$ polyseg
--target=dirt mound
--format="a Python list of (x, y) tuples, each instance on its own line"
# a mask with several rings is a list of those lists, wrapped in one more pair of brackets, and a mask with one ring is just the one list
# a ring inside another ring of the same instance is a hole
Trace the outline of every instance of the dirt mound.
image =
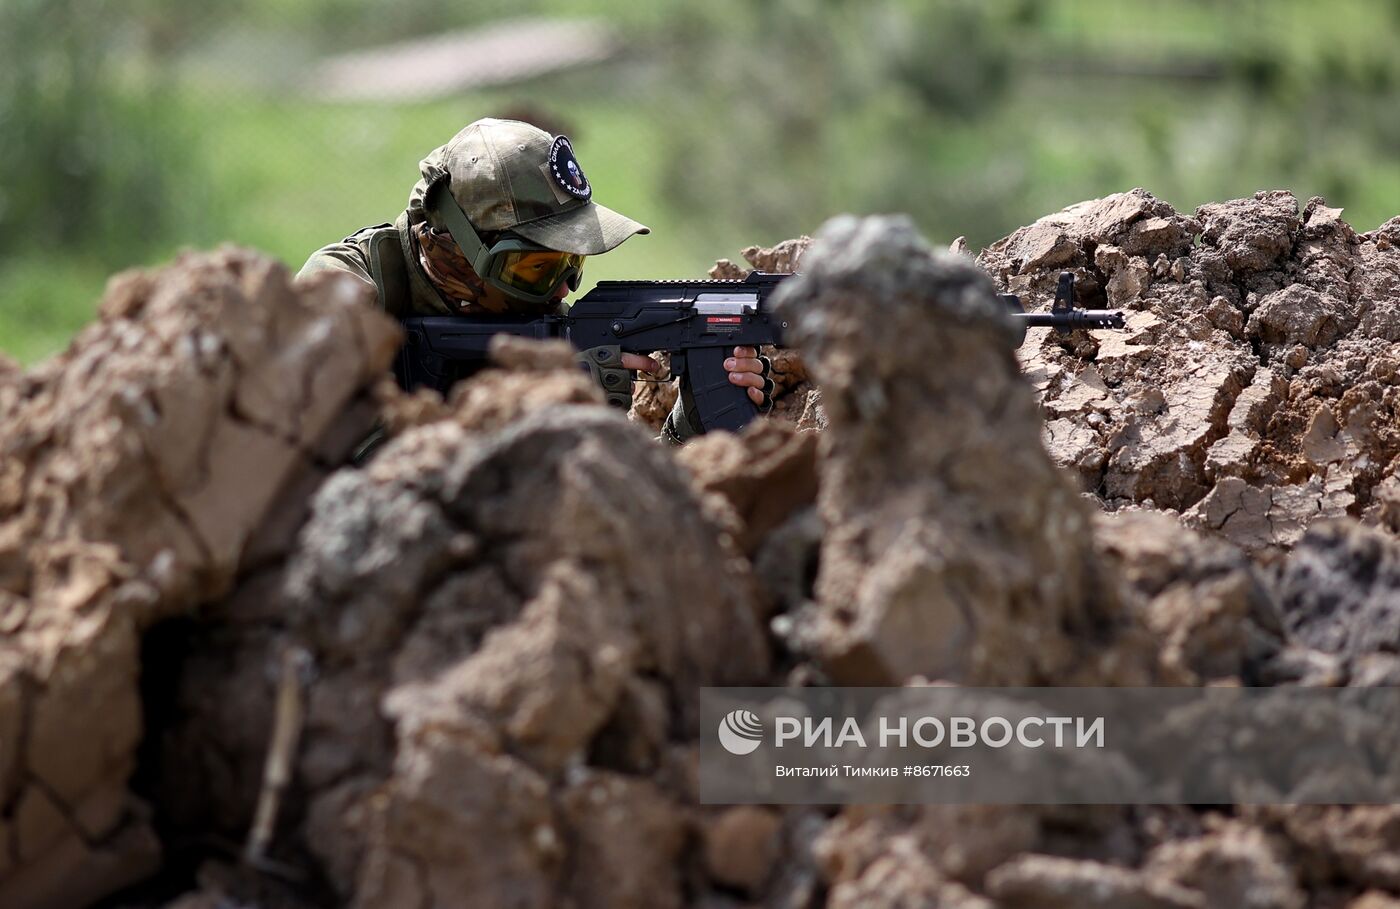
[[(223, 822), (236, 835), (257, 795), (257, 774), (244, 773), (232, 792), (218, 774), (189, 772), (223, 762), (256, 769), (267, 742), (240, 729), (235, 717), (274, 697), (261, 672), (270, 649), (306, 646), (316, 665), (298, 771), (305, 791), (286, 822), (322, 864), (333, 891), (362, 905), (454, 905), (469, 891), (482, 905), (555, 906), (567, 895), (579, 906), (680, 905), (681, 853), (693, 812), (687, 756), (694, 738), (693, 692), (699, 685), (750, 684), (767, 679), (768, 658), (751, 570), (705, 517), (691, 488), (667, 452), (607, 408), (566, 354), (554, 361), (539, 356), (481, 376), (455, 397), (448, 418), (405, 430), (362, 470), (338, 472), (317, 494), (295, 555), (262, 591), (287, 627), (276, 641), (267, 640), (265, 615), (246, 613), (238, 596), (214, 610), (212, 623), (187, 648), (195, 666), (236, 654), (223, 675), (187, 673), (183, 704), (214, 696), (221, 715), (183, 711), (192, 721), (169, 732), (161, 778), (189, 793), (225, 789), (214, 797), (245, 806), (242, 813), (181, 818), (186, 830)], [(669, 558), (655, 559), (652, 539), (662, 526), (673, 549)], [(514, 400), (514, 414), (479, 404)]]
[(227, 591), (239, 564), (269, 544), (281, 520), (279, 492), (334, 464), (374, 416), (362, 392), (389, 365), (397, 332), (347, 285), (325, 283), (294, 293), (286, 270), (260, 257), (233, 250), (184, 258), (163, 272), (122, 274), (109, 287), (98, 321), (79, 336), (67, 352), (26, 374), (7, 373), (0, 382), (0, 610), (6, 622), (0, 700), (1, 904), (19, 906), (80, 905), (154, 871), (160, 849), (149, 825), (149, 812), (128, 790), (144, 728), (139, 691), (141, 634), (152, 622)]
[[(578, 413), (548, 406), (494, 433), (476, 435), (454, 422), (415, 429), (386, 448), (367, 471), (338, 478), (320, 493), (284, 590), (301, 639), (310, 643), (322, 672), (308, 717), (306, 753), (328, 759), (305, 779), (313, 793), (309, 814), (364, 815), (368, 842), (348, 845), (341, 829), (309, 840), (312, 850), (348, 870), (346, 847), (365, 850), (363, 873), (333, 881), (363, 905), (412, 904), (452, 905), (466, 892), (484, 904), (552, 906), (568, 893), (581, 905), (679, 905), (677, 865), (686, 815), (684, 753), (673, 753), (669, 739), (695, 735), (685, 693), (701, 684), (740, 684), (765, 678), (767, 659), (750, 584), (739, 569), (716, 577), (712, 567), (731, 561), (674, 464), (625, 422), (595, 404)], [(345, 761), (360, 751), (364, 722), (339, 708), (368, 700), (384, 707), (384, 762)], [(647, 540), (663, 520), (677, 549), (673, 559), (651, 560)], [(479, 860), (458, 862), (464, 848)]]
[(1395, 642), (1400, 639), (1400, 544), (1392, 535), (1369, 528), (1339, 522), (1310, 530), (1291, 555), (1277, 570), (1275, 583), (1281, 615), (1291, 640), (1337, 659), (1339, 667), (1370, 686), (1400, 684), (1400, 656), (1395, 655)]
[[(793, 323), (793, 338), (821, 380), (827, 419), (819, 512), (827, 529), (816, 586), (817, 607), (797, 623), (796, 645), (814, 654), (833, 682), (849, 685), (889, 685), (914, 675), (988, 684), (1033, 684), (1055, 678), (1089, 657), (1077, 648), (1096, 638), (1088, 628), (1111, 625), (1118, 602), (1098, 575), (1088, 530), (1091, 515), (1038, 444), (1034, 400), (1019, 378), (1012, 352), (1015, 339), (985, 275), (962, 258), (933, 253), (906, 219), (837, 219), (823, 229), (823, 255), (779, 292), (779, 308)], [(872, 268), (872, 262), (900, 261), (899, 269)], [(1039, 582), (1049, 573), (1058, 579), (1052, 591)]]
[(1400, 218), (1361, 236), (1316, 197), (1302, 207), (1285, 191), (1203, 206), (1188, 218), (1141, 189), (1077, 205), (1021, 229), (977, 257), (1002, 286), (1037, 306), (1046, 303), (1061, 269), (1075, 273), (1080, 304), (1126, 310), (1127, 332), (1060, 338), (1048, 329), (1033, 329), (1021, 360), (1041, 395), (1047, 448), (1111, 509), (1135, 502), (1179, 512), (1190, 525), (1216, 531), (1249, 550), (1291, 546), (1318, 519), (1346, 515), (1381, 520), (1385, 500), (1377, 491), (1396, 471), (1400, 437), (1396, 430), (1400, 392), (1400, 315), (1393, 305), (1400, 288)]
[[(1069, 209), (1014, 234), (982, 255), (997, 282), (1041, 303), (1062, 267), (1077, 272), (1082, 304), (1126, 307), (1130, 331), (1060, 339), (1039, 331), (1022, 349), (987, 277), (963, 257), (933, 253), (904, 218), (834, 219), (817, 238), (744, 253), (755, 268), (802, 271), (780, 294), (806, 365), (790, 355), (802, 421), (767, 420), (672, 451), (604, 405), (565, 347), (515, 342), (448, 399), (402, 395), (379, 382), (396, 341), (392, 326), (334, 280), (293, 289), (281, 268), (243, 252), (220, 252), (114, 282), (100, 319), (65, 355), (29, 373), (0, 365), (0, 619), (9, 633), (0, 655), (0, 903), (83, 906), (143, 877), (152, 881), (117, 898), (119, 906), (456, 906), (556, 906), (1345, 907), (1379, 909), (1397, 897), (1397, 809), (1014, 806), (703, 807), (696, 804), (697, 687), (728, 684), (1393, 684), (1400, 483), (1391, 470), (1388, 302), (1400, 286), (1389, 230), (1356, 237), (1331, 210), (1277, 193), (1203, 208), (1190, 218), (1137, 190)], [(377, 420), (390, 438), (366, 465), (345, 461)]]

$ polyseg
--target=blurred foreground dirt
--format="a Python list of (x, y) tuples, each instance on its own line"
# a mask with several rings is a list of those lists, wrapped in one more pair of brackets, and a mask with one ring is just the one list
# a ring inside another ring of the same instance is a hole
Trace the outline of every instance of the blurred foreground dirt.
[[(562, 347), (516, 343), (447, 401), (399, 395), (383, 380), (397, 329), (334, 277), (294, 288), (282, 267), (232, 249), (113, 279), (99, 319), (63, 355), (33, 370), (0, 369), (0, 905), (451, 907), (1216, 907), (1380, 909), (1400, 905), (1400, 808), (977, 807), (699, 808), (695, 800), (696, 688), (705, 685), (899, 685), (932, 681), (992, 685), (1400, 684), (1400, 423), (1400, 219), (1358, 236), (1325, 204), (1273, 192), (1180, 214), (1138, 189), (1047, 217), (971, 258), (931, 250), (902, 218), (833, 219), (816, 238), (744, 253), (752, 266), (801, 273), (780, 295), (803, 357), (783, 353), (779, 417), (669, 450), (645, 428), (668, 409), (664, 386), (647, 386), (630, 420), (606, 408)], [(1130, 330), (1066, 338), (1038, 329), (1022, 348), (993, 296), (1008, 288), (1045, 307), (1060, 269), (1075, 271), (1082, 305), (1124, 307)], [(255, 822), (279, 702), (301, 708), (274, 823)], [(364, 467), (348, 466), (350, 450), (380, 420), (393, 437)], [(239, 859), (251, 828), (261, 830), (251, 861)]]

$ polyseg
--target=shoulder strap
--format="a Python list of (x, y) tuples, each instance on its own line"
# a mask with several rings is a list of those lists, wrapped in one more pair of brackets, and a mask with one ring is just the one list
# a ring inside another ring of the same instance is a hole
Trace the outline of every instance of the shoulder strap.
[(373, 229), (368, 241), (370, 272), (377, 291), (381, 308), (392, 314), (407, 312), (410, 305), (411, 291), (399, 235), (399, 229), (390, 223)]

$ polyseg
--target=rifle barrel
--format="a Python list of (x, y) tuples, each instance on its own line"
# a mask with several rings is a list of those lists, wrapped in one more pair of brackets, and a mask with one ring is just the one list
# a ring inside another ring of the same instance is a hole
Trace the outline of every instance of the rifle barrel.
[(1026, 327), (1049, 327), (1072, 330), (1079, 329), (1091, 329), (1122, 328), (1126, 326), (1123, 312), (1119, 310), (1095, 310), (1075, 309), (1068, 312), (1057, 313), (1049, 312), (1021, 313), (1012, 313), (1013, 317), (1022, 321)]

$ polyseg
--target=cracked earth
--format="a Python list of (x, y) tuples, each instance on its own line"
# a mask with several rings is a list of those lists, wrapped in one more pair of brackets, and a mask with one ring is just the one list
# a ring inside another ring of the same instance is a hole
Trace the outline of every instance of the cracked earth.
[[(1400, 904), (1400, 810), (1392, 806), (1235, 808), (994, 806), (699, 807), (694, 795), (699, 685), (1400, 685), (1400, 219), (1358, 234), (1326, 203), (1273, 192), (1180, 213), (1140, 189), (1066, 208), (972, 255), (935, 251), (902, 218), (834, 218), (818, 234), (716, 263), (715, 276), (799, 270), (780, 295), (797, 350), (775, 352), (779, 401), (773, 418), (672, 451), (651, 438), (672, 402), (668, 385), (642, 384), (629, 419), (608, 409), (562, 347), (518, 342), (497, 349), (497, 365), (441, 398), (401, 395), (384, 377), (399, 335), (355, 286), (331, 276), (296, 286), (281, 265), (232, 248), (113, 279), (97, 320), (61, 355), (28, 371), (0, 363), (0, 906), (484, 907), (1248, 907), (1379, 909)], [(1060, 270), (1074, 272), (1081, 306), (1123, 308), (1127, 330), (1066, 336), (1033, 328), (1023, 343), (995, 302), (998, 289), (1047, 308)], [(239, 860), (266, 787), (264, 767), (287, 692), (299, 699), (298, 736), (257, 856)], [(349, 453), (378, 424), (390, 438), (367, 465), (352, 466)], [(290, 653), (315, 667), (290, 688), (277, 670)]]

